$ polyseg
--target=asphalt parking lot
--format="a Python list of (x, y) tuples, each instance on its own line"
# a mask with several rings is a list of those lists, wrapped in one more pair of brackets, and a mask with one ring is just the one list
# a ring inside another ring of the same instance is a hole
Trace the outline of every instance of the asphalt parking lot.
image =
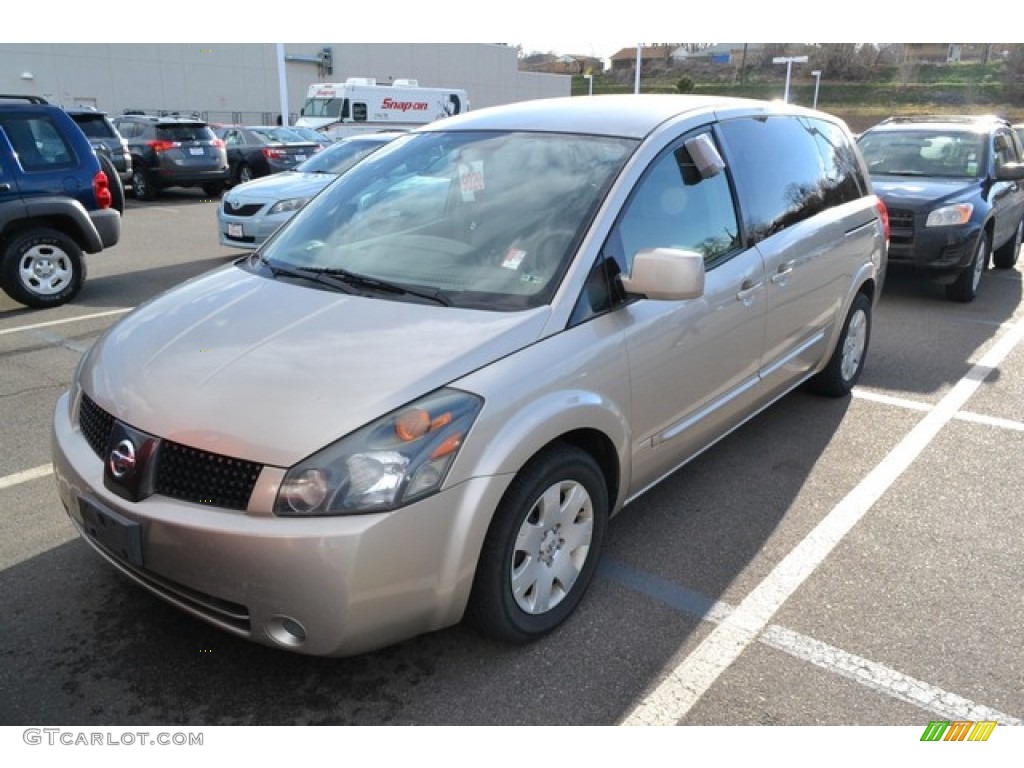
[(598, 577), (573, 619), (542, 642), (523, 648), (501, 647), (460, 626), (354, 659), (314, 659), (245, 643), (168, 607), (122, 578), (76, 536), (59, 502), (50, 468), (50, 416), (83, 350), (124, 312), (159, 292), (239, 255), (216, 244), (215, 203), (187, 190), (148, 204), (129, 201), (120, 245), (89, 259), (89, 281), (74, 303), (46, 312), (29, 312), (0, 295), (0, 592), (5, 598), (0, 645), (0, 724), (357, 725), (886, 725), (925, 726), (932, 720), (969, 720), (1024, 725), (1024, 668), (1021, 533), (1024, 528), (1024, 304), (1020, 269), (987, 272), (975, 303), (947, 303), (940, 289), (892, 274), (878, 308), (865, 374), (851, 399), (828, 400), (797, 391), (781, 401), (631, 505), (612, 522)]

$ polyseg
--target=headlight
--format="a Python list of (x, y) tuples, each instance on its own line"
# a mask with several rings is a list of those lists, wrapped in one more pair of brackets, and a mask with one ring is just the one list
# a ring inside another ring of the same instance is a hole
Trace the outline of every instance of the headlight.
[(962, 225), (968, 223), (973, 211), (973, 205), (969, 203), (962, 203), (943, 207), (932, 211), (928, 216), (925, 227), (949, 226)]
[(297, 211), (307, 204), (311, 197), (300, 197), (280, 201), (273, 205), (270, 209), (268, 213), (273, 214), (291, 212)]
[(287, 472), (279, 490), (274, 509), (275, 514), (282, 516), (312, 516), (353, 514), (393, 510), (438, 491), (482, 405), (480, 397), (452, 389), (442, 389), (371, 423), (297, 464)]

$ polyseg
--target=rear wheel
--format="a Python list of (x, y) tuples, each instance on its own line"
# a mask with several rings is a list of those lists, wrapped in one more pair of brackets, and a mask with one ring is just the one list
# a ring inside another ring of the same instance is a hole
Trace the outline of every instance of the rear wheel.
[(239, 168), (237, 174), (237, 184), (243, 184), (249, 182), (254, 178), (254, 174), (250, 165), (243, 163)]
[(601, 471), (594, 459), (581, 449), (561, 444), (542, 452), (515, 477), (497, 509), (482, 548), (466, 618), (484, 634), (506, 642), (523, 643), (538, 639), (564, 622), (577, 606), (592, 579), (606, 527), (609, 508), (607, 488)]
[(137, 162), (133, 164), (132, 185), (134, 196), (138, 199), (144, 201), (151, 201), (157, 198), (158, 194), (158, 190), (151, 180), (148, 171)]
[(36, 228), (25, 232), (15, 237), (6, 248), (0, 259), (0, 285), (12, 299), (32, 308), (45, 308), (58, 306), (72, 299), (80, 291), (85, 279), (85, 265), (81, 249), (71, 238), (57, 230), (46, 228)]
[(863, 368), (870, 338), (871, 324), (871, 299), (861, 292), (854, 298), (835, 349), (826, 367), (808, 382), (809, 389), (816, 393), (836, 397), (841, 397), (849, 394), (859, 379)]
[(1024, 217), (1017, 226), (1014, 236), (1006, 243), (993, 251), (992, 263), (994, 267), (1001, 269), (1009, 269), (1014, 267), (1018, 258), (1024, 234)]
[(957, 278), (953, 283), (946, 286), (946, 295), (949, 300), (964, 303), (971, 302), (976, 297), (981, 277), (988, 265), (990, 253), (990, 241), (987, 232), (982, 231), (979, 236), (971, 263)]

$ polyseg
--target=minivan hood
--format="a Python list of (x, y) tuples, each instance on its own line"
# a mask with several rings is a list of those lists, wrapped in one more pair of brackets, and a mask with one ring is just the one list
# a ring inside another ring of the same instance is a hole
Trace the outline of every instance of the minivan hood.
[(188, 446), (285, 468), (382, 415), (538, 339), (548, 317), (548, 307), (512, 313), (461, 309), (348, 295), (258, 276), (232, 265), (199, 277), (135, 310), (109, 329), (84, 358), (78, 381), (88, 395), (113, 416), (138, 429)]
[(980, 186), (980, 181), (959, 179), (939, 179), (908, 176), (899, 177), (889, 176), (884, 178), (872, 177), (871, 181), (874, 192), (884, 200), (887, 206), (913, 209), (924, 208), (933, 208), (936, 204), (976, 193)]

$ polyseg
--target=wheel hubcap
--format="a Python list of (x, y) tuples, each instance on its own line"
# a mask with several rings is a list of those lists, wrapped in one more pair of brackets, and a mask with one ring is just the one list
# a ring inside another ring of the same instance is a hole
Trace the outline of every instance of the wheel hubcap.
[(37, 245), (24, 254), (20, 263), (19, 272), (21, 280), (26, 287), (38, 294), (50, 295), (58, 293), (69, 284), (72, 274), (70, 260), (62, 250), (51, 245)]
[(591, 497), (583, 485), (575, 481), (560, 481), (547, 489), (535, 503), (521, 526), (513, 552), (510, 574), (512, 591), (517, 604), (523, 611), (532, 614), (542, 614), (554, 608), (568, 595), (584, 567), (592, 540), (594, 512)]
[(867, 341), (867, 317), (865, 312), (859, 310), (851, 316), (843, 348), (841, 370), (841, 374), (844, 380), (848, 381), (852, 379), (858, 371), (865, 352)]
[(972, 279), (972, 285), (975, 291), (980, 283), (980, 280), (985, 268), (986, 256), (984, 245), (983, 244), (978, 246), (978, 251), (976, 254)]

